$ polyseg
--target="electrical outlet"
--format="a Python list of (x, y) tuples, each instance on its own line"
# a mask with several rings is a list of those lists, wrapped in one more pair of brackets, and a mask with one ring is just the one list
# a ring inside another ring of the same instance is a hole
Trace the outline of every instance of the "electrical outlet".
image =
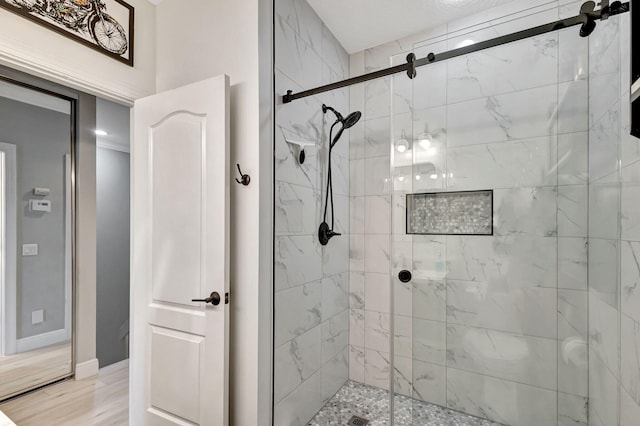
[(32, 311), (32, 325), (39, 324), (43, 322), (44, 320), (44, 311), (42, 310), (35, 310), (37, 311)]

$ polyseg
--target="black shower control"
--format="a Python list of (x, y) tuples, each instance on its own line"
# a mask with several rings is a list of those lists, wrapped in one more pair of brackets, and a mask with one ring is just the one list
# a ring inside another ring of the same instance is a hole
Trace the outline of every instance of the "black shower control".
[(406, 270), (403, 270), (399, 272), (398, 277), (401, 282), (406, 283), (412, 280), (412, 275), (410, 271)]

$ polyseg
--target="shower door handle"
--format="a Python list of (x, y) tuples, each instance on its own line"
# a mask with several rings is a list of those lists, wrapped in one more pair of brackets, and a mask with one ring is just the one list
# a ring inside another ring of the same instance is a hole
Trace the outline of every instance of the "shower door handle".
[(411, 281), (412, 277), (412, 275), (410, 271), (406, 270), (401, 270), (398, 275), (399, 280), (404, 283)]
[(213, 291), (208, 298), (202, 299), (192, 299), (192, 302), (199, 302), (210, 303), (215, 306), (217, 306), (220, 302), (221, 300), (220, 293)]

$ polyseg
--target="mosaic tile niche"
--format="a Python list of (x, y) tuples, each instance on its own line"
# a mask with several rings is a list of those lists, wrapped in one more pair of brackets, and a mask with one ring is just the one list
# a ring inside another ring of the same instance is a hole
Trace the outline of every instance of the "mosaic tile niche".
[(481, 191), (447, 192), (435, 193), (407, 194), (407, 234), (448, 235), (493, 235), (493, 190), (484, 190)]

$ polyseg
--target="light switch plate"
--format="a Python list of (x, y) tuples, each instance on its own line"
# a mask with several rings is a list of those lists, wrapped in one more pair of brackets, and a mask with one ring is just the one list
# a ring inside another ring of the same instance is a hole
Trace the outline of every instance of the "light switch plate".
[(39, 196), (46, 196), (50, 195), (50, 189), (48, 188), (39, 188), (37, 187), (33, 189), (33, 194)]
[(22, 247), (22, 255), (25, 256), (34, 256), (38, 255), (38, 244), (23, 244)]

